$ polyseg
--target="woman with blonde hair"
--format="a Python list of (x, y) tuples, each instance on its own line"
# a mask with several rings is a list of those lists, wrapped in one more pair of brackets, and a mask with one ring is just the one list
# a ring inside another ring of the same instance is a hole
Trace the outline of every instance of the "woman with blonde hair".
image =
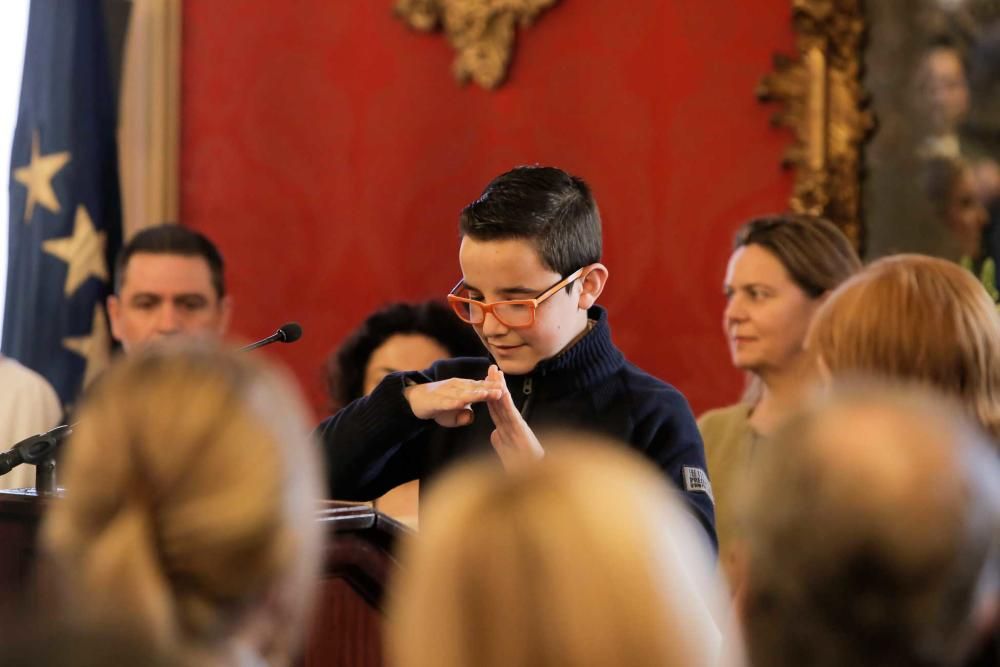
[(995, 439), (1000, 440), (1000, 314), (982, 285), (968, 271), (944, 259), (912, 254), (886, 257), (878, 260), (836, 290), (818, 312), (809, 335), (809, 347), (817, 353), (820, 367), (834, 377), (861, 374), (925, 384), (955, 399)]
[(860, 260), (847, 237), (831, 223), (813, 216), (786, 214), (753, 218), (737, 231), (724, 282), (727, 304), (722, 317), (733, 365), (747, 373), (751, 381), (746, 395), (740, 403), (706, 412), (697, 421), (704, 440), (709, 474), (714, 490), (721, 565), (729, 576), (734, 576), (736, 542), (738, 535), (734, 490), (746, 474), (752, 451), (760, 439), (768, 437), (788, 414), (796, 409), (813, 375), (812, 361), (805, 352), (804, 342), (813, 315), (830, 292), (861, 268)]
[(536, 463), (508, 472), (485, 459), (454, 470), (433, 487), (424, 509), (421, 534), (406, 544), (399, 576), (390, 599), (388, 644), (391, 663), (399, 667), (603, 667), (610, 665), (717, 665), (720, 632), (714, 614), (724, 597), (716, 589), (710, 547), (660, 474), (616, 444), (597, 443), (589, 437), (564, 437), (546, 441), (547, 457)]
[(170, 653), (182, 653), (203, 665), (288, 665), (295, 656), (308, 617), (320, 549), (319, 526), (313, 519), (314, 502), (320, 497), (319, 464), (298, 390), (283, 374), (247, 357), (207, 347), (160, 347), (130, 356), (109, 370), (88, 394), (78, 415), (79, 425), (66, 445), (59, 472), (67, 495), (51, 504), (41, 531), (47, 570), (71, 620), (84, 626), (112, 628), (138, 636)]

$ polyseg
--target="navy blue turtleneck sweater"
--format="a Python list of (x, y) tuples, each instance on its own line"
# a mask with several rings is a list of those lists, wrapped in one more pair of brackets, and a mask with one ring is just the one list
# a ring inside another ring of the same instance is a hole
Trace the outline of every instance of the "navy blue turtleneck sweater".
[[(529, 375), (504, 375), (518, 409), (535, 432), (548, 427), (565, 427), (599, 433), (627, 443), (659, 467), (674, 484), (715, 545), (714, 510), (705, 475), (706, 464), (703, 443), (688, 404), (680, 392), (629, 363), (613, 343), (605, 310), (595, 306), (588, 314), (597, 324), (571, 347), (555, 357), (540, 362)], [(426, 482), (452, 462), (474, 453), (493, 452), (489, 437), (494, 429), (486, 404), (473, 404), (475, 419), (468, 427), (446, 428), (414, 416), (402, 392), (408, 382), (426, 383), (455, 377), (483, 379), (492, 360), (486, 357), (450, 359), (438, 362), (426, 371), (389, 374), (370, 395), (353, 402), (322, 423), (318, 430), (326, 451), (328, 488), (331, 498), (368, 501), (403, 483), (416, 479)]]

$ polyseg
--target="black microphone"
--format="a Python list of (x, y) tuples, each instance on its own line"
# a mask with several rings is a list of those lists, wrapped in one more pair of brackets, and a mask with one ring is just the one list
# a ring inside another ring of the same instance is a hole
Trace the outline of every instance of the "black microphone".
[(55, 450), (61, 441), (72, 433), (72, 425), (60, 425), (47, 432), (29, 437), (19, 442), (7, 451), (0, 454), (0, 475), (5, 474), (22, 463), (37, 464), (48, 458)]
[(274, 334), (244, 347), (238, 351), (249, 351), (275, 342), (290, 343), (297, 341), (302, 335), (302, 327), (296, 322), (288, 322), (280, 327)]

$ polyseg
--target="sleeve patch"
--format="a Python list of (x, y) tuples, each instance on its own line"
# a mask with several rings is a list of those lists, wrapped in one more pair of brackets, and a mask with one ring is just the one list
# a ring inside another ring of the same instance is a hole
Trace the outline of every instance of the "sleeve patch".
[(707, 474), (703, 469), (695, 467), (683, 466), (683, 473), (684, 489), (688, 492), (698, 492), (705, 493), (714, 504), (714, 498), (712, 493), (711, 484)]

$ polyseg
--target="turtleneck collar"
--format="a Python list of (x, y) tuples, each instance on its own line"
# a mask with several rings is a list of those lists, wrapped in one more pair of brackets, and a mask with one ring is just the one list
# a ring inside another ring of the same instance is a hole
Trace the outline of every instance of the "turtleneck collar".
[(540, 361), (531, 372), (522, 376), (507, 376), (511, 378), (520, 377), (544, 380), (541, 385), (547, 390), (565, 391), (595, 386), (620, 369), (625, 363), (624, 355), (613, 344), (606, 310), (596, 305), (588, 310), (588, 318), (594, 322), (589, 331), (569, 347), (553, 357)]

